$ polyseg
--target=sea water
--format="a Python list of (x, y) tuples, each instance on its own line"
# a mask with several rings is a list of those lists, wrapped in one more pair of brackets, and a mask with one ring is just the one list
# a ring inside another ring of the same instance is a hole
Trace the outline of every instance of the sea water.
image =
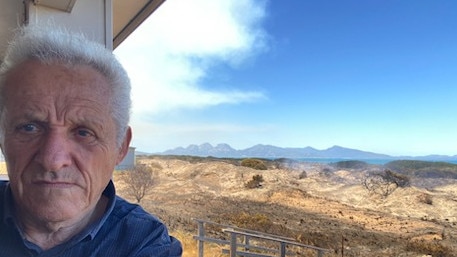
[[(383, 165), (389, 162), (397, 160), (406, 160), (404, 159), (393, 159), (395, 158), (389, 159), (355, 159), (335, 158), (299, 158), (295, 159), (295, 160), (303, 162), (318, 163), (326, 164), (330, 163), (334, 163), (344, 161), (361, 161), (369, 164), (382, 165)], [(457, 160), (429, 160), (427, 159), (422, 161), (439, 162), (445, 162), (455, 164), (457, 164)], [(413, 160), (420, 160), (418, 159), (410, 159)]]

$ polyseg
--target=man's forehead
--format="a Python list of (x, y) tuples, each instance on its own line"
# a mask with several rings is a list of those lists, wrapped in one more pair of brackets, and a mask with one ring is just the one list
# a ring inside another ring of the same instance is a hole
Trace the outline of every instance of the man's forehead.
[(34, 95), (40, 97), (45, 97), (49, 100), (53, 98), (63, 98), (64, 101), (71, 100), (93, 101), (102, 102), (102, 104), (109, 104), (110, 98), (111, 88), (105, 76), (88, 65), (81, 65), (71, 66), (58, 63), (45, 64), (35, 60), (30, 60), (21, 64), (10, 72), (6, 77), (5, 86), (5, 93), (11, 96), (18, 95), (22, 98), (28, 96), (33, 97)]
[(65, 109), (59, 110), (55, 108), (47, 108), (43, 106), (34, 105), (29, 102), (19, 107), (17, 106), (6, 107), (6, 114), (12, 118), (27, 121), (56, 122), (72, 123), (76, 123), (87, 124), (85, 123), (99, 124), (101, 125), (111, 119), (111, 115), (108, 115), (108, 109), (102, 109), (104, 110), (93, 108), (79, 108), (68, 105)]
[[(108, 80), (104, 74), (89, 64), (70, 64), (57, 61), (52, 61), (45, 63), (35, 59), (29, 59), (19, 64), (8, 72), (5, 77), (7, 82), (12, 80), (10, 79), (22, 79), (27, 80), (41, 78), (59, 79), (63, 77), (69, 77), (72, 79), (77, 79), (85, 81), (97, 81), (98, 83), (105, 82), (102, 84), (108, 84)], [(72, 80), (67, 81), (72, 83)]]

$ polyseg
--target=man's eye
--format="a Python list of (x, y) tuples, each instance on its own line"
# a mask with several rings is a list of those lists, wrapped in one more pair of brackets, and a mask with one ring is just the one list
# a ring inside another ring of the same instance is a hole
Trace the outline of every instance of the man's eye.
[(87, 143), (90, 144), (96, 142), (96, 135), (91, 130), (83, 128), (77, 128), (74, 132), (76, 138), (81, 142)]
[(77, 129), (76, 132), (77, 136), (82, 137), (92, 137), (94, 136), (92, 132), (88, 130), (84, 129)]
[(38, 130), (38, 126), (34, 124), (26, 124), (19, 126), (19, 128), (18, 129), (23, 132), (30, 133), (37, 132)]

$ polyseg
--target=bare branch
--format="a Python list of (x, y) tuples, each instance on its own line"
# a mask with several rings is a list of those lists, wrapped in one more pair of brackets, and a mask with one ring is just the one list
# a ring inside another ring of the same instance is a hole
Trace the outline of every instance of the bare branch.
[(137, 164), (133, 170), (129, 170), (125, 172), (125, 173), (122, 177), (123, 181), (127, 184), (127, 192), (130, 196), (134, 197), (137, 201), (139, 203), (149, 191), (157, 181), (157, 172), (163, 168), (157, 164), (151, 165), (141, 164)]

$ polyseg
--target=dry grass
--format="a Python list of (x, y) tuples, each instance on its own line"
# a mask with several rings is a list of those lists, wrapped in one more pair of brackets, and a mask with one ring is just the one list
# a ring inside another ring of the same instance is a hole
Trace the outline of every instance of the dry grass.
[[(197, 241), (194, 239), (192, 234), (188, 232), (180, 231), (175, 231), (170, 233), (173, 236), (180, 240), (183, 246), (183, 257), (193, 257), (198, 256), (198, 252)], [(204, 256), (207, 257), (218, 257), (227, 256), (222, 254), (222, 250), (221, 252), (222, 247), (216, 244), (206, 243), (205, 242), (204, 251)]]
[[(216, 222), (294, 238), (303, 243), (331, 249), (335, 251), (331, 256), (342, 256), (343, 250), (345, 257), (373, 256), (392, 257), (415, 257), (427, 255), (453, 257), (457, 256), (456, 232), (457, 222), (457, 185), (456, 180), (440, 181), (437, 186), (400, 188), (384, 199), (371, 195), (361, 184), (364, 173), (360, 171), (346, 170), (337, 170), (326, 173), (321, 172), (327, 167), (307, 163), (295, 169), (270, 169), (260, 171), (221, 161), (207, 161), (193, 162), (169, 158), (154, 158), (140, 160), (160, 163), (164, 169), (159, 173), (158, 182), (151, 193), (140, 202), (142, 206), (165, 222), (173, 235), (183, 242), (184, 256), (198, 256), (197, 242), (193, 238), (192, 233), (196, 234), (196, 225), (192, 218), (199, 218)], [(264, 179), (260, 188), (252, 189), (245, 188), (244, 184), (257, 174), (261, 174)], [(221, 246), (205, 244), (205, 256), (221, 257)], [(131, 200), (124, 190), (126, 185), (122, 184), (115, 173), (113, 177), (118, 193), (127, 200)], [(431, 205), (417, 197), (424, 194), (429, 195), (433, 201)], [(299, 176), (306, 170), (306, 177)], [(341, 243), (344, 238), (344, 249)]]
[(0, 162), (0, 174), (7, 174), (6, 165), (6, 163), (4, 162)]

